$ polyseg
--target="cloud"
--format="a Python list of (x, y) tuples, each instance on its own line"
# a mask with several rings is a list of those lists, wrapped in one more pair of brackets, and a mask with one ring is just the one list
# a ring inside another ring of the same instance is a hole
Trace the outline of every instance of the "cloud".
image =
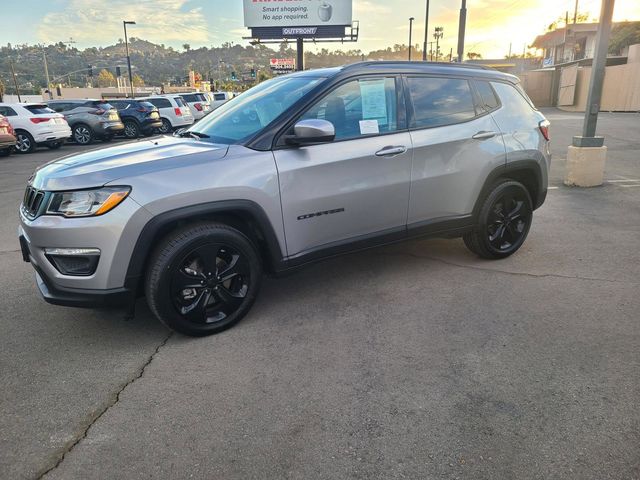
[(101, 0), (70, 0), (63, 11), (47, 13), (38, 28), (38, 40), (45, 42), (56, 42), (71, 37), (81, 46), (86, 45), (111, 44), (123, 37), (122, 20), (137, 21), (136, 25), (127, 30), (129, 35), (160, 43), (186, 42), (205, 43), (209, 41), (210, 35), (204, 15), (200, 8), (185, 8), (189, 0), (112, 0), (108, 2)]

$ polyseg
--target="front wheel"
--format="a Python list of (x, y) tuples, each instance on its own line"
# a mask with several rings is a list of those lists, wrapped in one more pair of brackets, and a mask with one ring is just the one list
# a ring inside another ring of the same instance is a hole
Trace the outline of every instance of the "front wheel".
[(129, 139), (136, 139), (138, 138), (140, 134), (140, 130), (137, 123), (133, 121), (127, 121), (123, 124), (125, 125), (124, 132), (125, 137)]
[(491, 259), (498, 259), (508, 257), (517, 251), (525, 241), (531, 225), (533, 208), (530, 195), (525, 186), (515, 180), (502, 179), (494, 184), (486, 196), (479, 211), (478, 222), (474, 230), (463, 236), (464, 243), (472, 252), (484, 258)]
[(162, 134), (166, 134), (170, 133), (173, 129), (172, 125), (168, 119), (162, 118), (162, 126), (158, 128), (159, 133)]
[(247, 314), (256, 298), (260, 287), (262, 272), (261, 262), (256, 249), (252, 242), (240, 232), (226, 225), (214, 223), (205, 223), (188, 226), (167, 236), (152, 256), (146, 278), (145, 289), (148, 304), (153, 313), (170, 328), (189, 336), (203, 336), (218, 333), (234, 325)]

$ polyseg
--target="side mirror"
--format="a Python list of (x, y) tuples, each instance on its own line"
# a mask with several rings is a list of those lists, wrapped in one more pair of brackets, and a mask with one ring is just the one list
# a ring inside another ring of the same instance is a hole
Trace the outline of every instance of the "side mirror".
[(335, 129), (333, 124), (327, 120), (319, 119), (304, 119), (306, 120), (301, 120), (294, 125), (294, 134), (286, 136), (286, 142), (295, 145), (306, 145), (330, 142), (335, 139)]

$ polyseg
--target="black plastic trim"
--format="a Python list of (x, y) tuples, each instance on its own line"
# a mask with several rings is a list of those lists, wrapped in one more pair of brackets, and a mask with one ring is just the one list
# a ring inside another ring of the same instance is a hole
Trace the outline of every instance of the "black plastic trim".
[(273, 228), (264, 210), (257, 203), (247, 200), (225, 200), (194, 205), (165, 212), (154, 217), (142, 229), (131, 256), (125, 279), (125, 286), (136, 291), (144, 274), (147, 260), (155, 245), (159, 233), (165, 227), (178, 221), (189, 221), (215, 214), (231, 214), (240, 212), (248, 214), (259, 226), (266, 242), (269, 265), (273, 271), (283, 269), (283, 260), (284, 256)]

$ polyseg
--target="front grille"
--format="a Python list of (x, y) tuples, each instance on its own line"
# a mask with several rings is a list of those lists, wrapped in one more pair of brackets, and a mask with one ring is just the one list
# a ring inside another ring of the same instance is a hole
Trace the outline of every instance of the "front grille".
[(23, 200), (22, 209), (25, 214), (31, 217), (35, 217), (38, 213), (44, 199), (45, 193), (30, 186), (26, 190)]

